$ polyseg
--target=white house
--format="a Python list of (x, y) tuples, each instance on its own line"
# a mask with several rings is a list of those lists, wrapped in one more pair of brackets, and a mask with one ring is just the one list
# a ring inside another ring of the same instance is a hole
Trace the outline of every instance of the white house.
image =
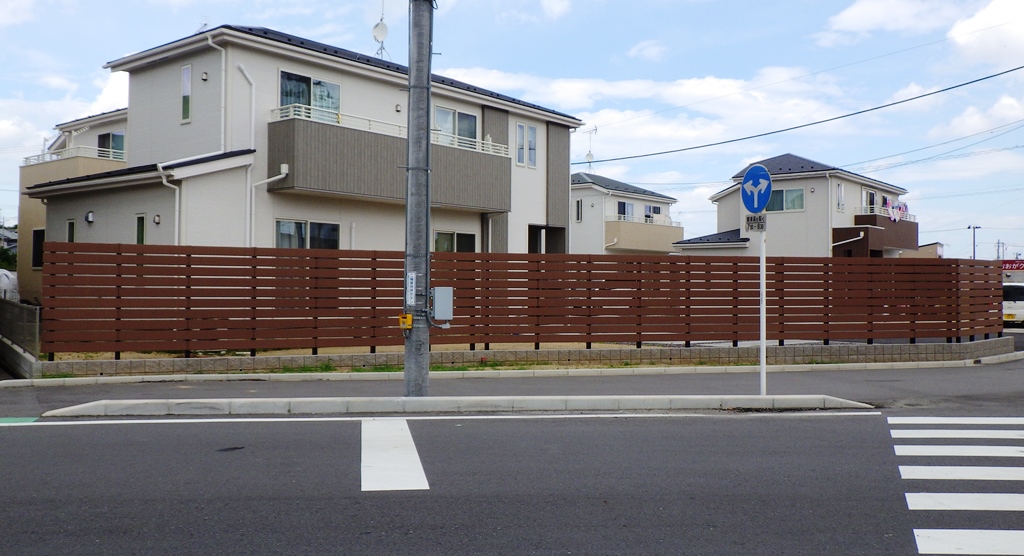
[[(767, 256), (842, 257), (899, 257), (901, 252), (918, 250), (918, 225), (915, 217), (907, 212), (907, 205), (899, 199), (908, 192), (902, 188), (791, 154), (786, 154), (755, 163), (765, 166), (772, 178), (772, 193), (765, 212)], [(760, 253), (758, 243), (750, 241), (751, 237), (759, 237), (759, 232), (747, 232), (745, 223), (748, 212), (742, 203), (740, 188), (745, 169), (733, 176), (734, 184), (709, 198), (717, 207), (717, 233), (676, 242), (676, 250), (685, 254), (745, 256), (756, 256)]]
[(571, 178), (572, 211), (570, 252), (593, 254), (626, 254), (633, 253), (656, 254), (667, 254), (673, 252), (673, 243), (683, 238), (682, 224), (671, 221), (669, 209), (677, 200), (665, 195), (598, 175), (586, 173), (574, 173)]
[[(110, 139), (110, 148), (122, 145), (123, 167), (31, 183), (24, 188), (29, 197), (46, 201), (46, 238), (59, 241), (359, 249), (403, 249), (408, 81), (404, 66), (264, 28), (225, 25), (110, 62), (104, 67), (130, 73), (130, 91), (124, 133)], [(565, 252), (568, 248), (569, 206), (569, 133), (583, 123), (571, 116), (444, 77), (433, 76), (432, 231), (435, 249), (486, 252)]]

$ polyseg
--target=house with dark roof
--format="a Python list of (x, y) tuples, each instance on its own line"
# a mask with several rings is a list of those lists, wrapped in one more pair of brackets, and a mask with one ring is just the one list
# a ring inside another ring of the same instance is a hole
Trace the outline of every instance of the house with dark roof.
[(750, 214), (743, 205), (740, 192), (741, 181), (748, 168), (755, 163), (765, 166), (772, 178), (772, 193), (765, 210), (767, 256), (840, 257), (899, 257), (902, 253), (918, 250), (918, 223), (900, 197), (908, 192), (903, 188), (792, 154), (787, 154), (752, 163), (733, 176), (733, 184), (709, 198), (717, 207), (717, 233), (675, 242), (675, 249), (683, 254), (756, 256), (760, 254), (760, 242), (750, 240), (760, 236), (760, 232), (746, 230), (746, 217)]
[(667, 254), (673, 252), (673, 243), (683, 238), (683, 230), (681, 224), (672, 220), (669, 212), (670, 208), (677, 200), (672, 197), (602, 176), (586, 173), (576, 173), (571, 176), (571, 191), (572, 219), (570, 225), (570, 252), (590, 254)]
[[(225, 25), (109, 62), (105, 68), (129, 73), (129, 103), (123, 142), (122, 167), (27, 184), (26, 195), (46, 202), (46, 238), (59, 241), (379, 250), (404, 249), (408, 100), (408, 67), (265, 28)], [(569, 134), (583, 122), (569, 115), (442, 76), (432, 76), (431, 125), (432, 248), (439, 251), (511, 252), (567, 252), (569, 224)]]
[[(122, 108), (69, 121), (55, 126), (57, 135), (40, 154), (25, 157), (20, 168), (20, 197), (18, 212), (19, 229), (23, 234), (17, 260), (18, 286), (21, 298), (26, 301), (39, 300), (41, 289), (42, 244), (46, 234), (46, 208), (41, 199), (28, 198), (27, 189), (33, 185), (119, 170), (125, 168), (125, 136), (127, 124), (127, 109)], [(84, 214), (55, 225), (65, 226), (56, 237), (65, 238), (74, 234), (75, 227), (83, 223)]]

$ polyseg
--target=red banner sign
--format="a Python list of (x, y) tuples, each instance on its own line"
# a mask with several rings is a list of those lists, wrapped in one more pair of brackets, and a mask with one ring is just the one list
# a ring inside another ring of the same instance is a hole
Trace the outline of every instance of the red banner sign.
[(1013, 271), (1024, 270), (1024, 260), (1002, 260), (1002, 269), (1005, 271)]

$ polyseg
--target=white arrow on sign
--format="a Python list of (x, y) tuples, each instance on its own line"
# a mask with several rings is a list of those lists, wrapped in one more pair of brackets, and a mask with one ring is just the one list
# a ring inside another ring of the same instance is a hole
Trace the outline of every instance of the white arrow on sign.
[(754, 196), (754, 206), (759, 207), (760, 205), (759, 198), (759, 194), (767, 189), (771, 182), (758, 178), (758, 186), (754, 186), (752, 181), (745, 182), (743, 185), (744, 190), (749, 194)]

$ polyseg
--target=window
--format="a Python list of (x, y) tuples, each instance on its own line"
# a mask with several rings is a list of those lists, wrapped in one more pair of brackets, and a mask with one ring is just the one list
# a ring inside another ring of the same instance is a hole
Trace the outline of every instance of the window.
[(778, 189), (772, 191), (771, 196), (765, 210), (769, 212), (798, 211), (804, 209), (804, 194), (803, 189)]
[(476, 252), (476, 235), (469, 233), (445, 232), (435, 232), (435, 237), (434, 252)]
[(278, 220), (276, 224), (275, 237), (275, 246), (281, 248), (340, 249), (340, 224), (300, 221)]
[[(469, 148), (474, 147), (477, 136), (477, 116), (442, 107), (435, 107), (434, 120), (434, 128), (443, 135), (440, 139), (447, 142), (446, 144)], [(470, 141), (460, 141), (465, 138)]]
[(190, 121), (191, 115), (191, 92), (192, 87), (191, 78), (191, 65), (186, 65), (181, 67), (181, 95), (182, 99), (181, 104), (181, 119), (183, 123)]
[(146, 217), (143, 213), (136, 216), (136, 244), (143, 245), (146, 241)]
[(526, 128), (525, 124), (517, 123), (516, 150), (516, 163), (519, 165), (525, 165), (526, 161), (525, 147), (526, 135)]
[(874, 190), (866, 189), (863, 192), (863, 206), (867, 209), (866, 213), (874, 213), (875, 211), (874, 207), (875, 207), (877, 203), (876, 198), (877, 194)]
[(628, 202), (619, 201), (617, 204), (617, 215), (619, 216), (618, 220), (630, 220), (633, 215), (633, 204)]
[(98, 156), (102, 158), (110, 158), (118, 160), (123, 160), (124, 156), (124, 130), (111, 132), (98, 135), (98, 141), (97, 146), (99, 150)]
[(645, 205), (644, 209), (645, 213), (645, 220), (648, 222), (653, 222), (656, 217), (661, 215), (661, 207), (656, 205)]
[(280, 106), (301, 105), (317, 108), (336, 113), (340, 111), (340, 85), (318, 79), (283, 71), (280, 71)]
[(70, 243), (75, 242), (75, 220), (68, 220), (66, 223), (66, 241)]
[(32, 229), (32, 245), (31, 264), (33, 268), (41, 268), (43, 264), (43, 248), (45, 240), (45, 229)]
[(321, 223), (311, 222), (309, 227), (310, 231), (309, 238), (309, 247), (312, 249), (339, 249), (339, 244), (340, 224)]
[(577, 199), (575, 202), (575, 222), (581, 222), (583, 217), (583, 199)]
[(836, 190), (836, 207), (837, 211), (842, 212), (845, 210), (844, 189), (843, 183), (837, 183)]
[(527, 127), (527, 149), (528, 151), (527, 166), (531, 168), (536, 168), (537, 164), (537, 127), (532, 125)]

